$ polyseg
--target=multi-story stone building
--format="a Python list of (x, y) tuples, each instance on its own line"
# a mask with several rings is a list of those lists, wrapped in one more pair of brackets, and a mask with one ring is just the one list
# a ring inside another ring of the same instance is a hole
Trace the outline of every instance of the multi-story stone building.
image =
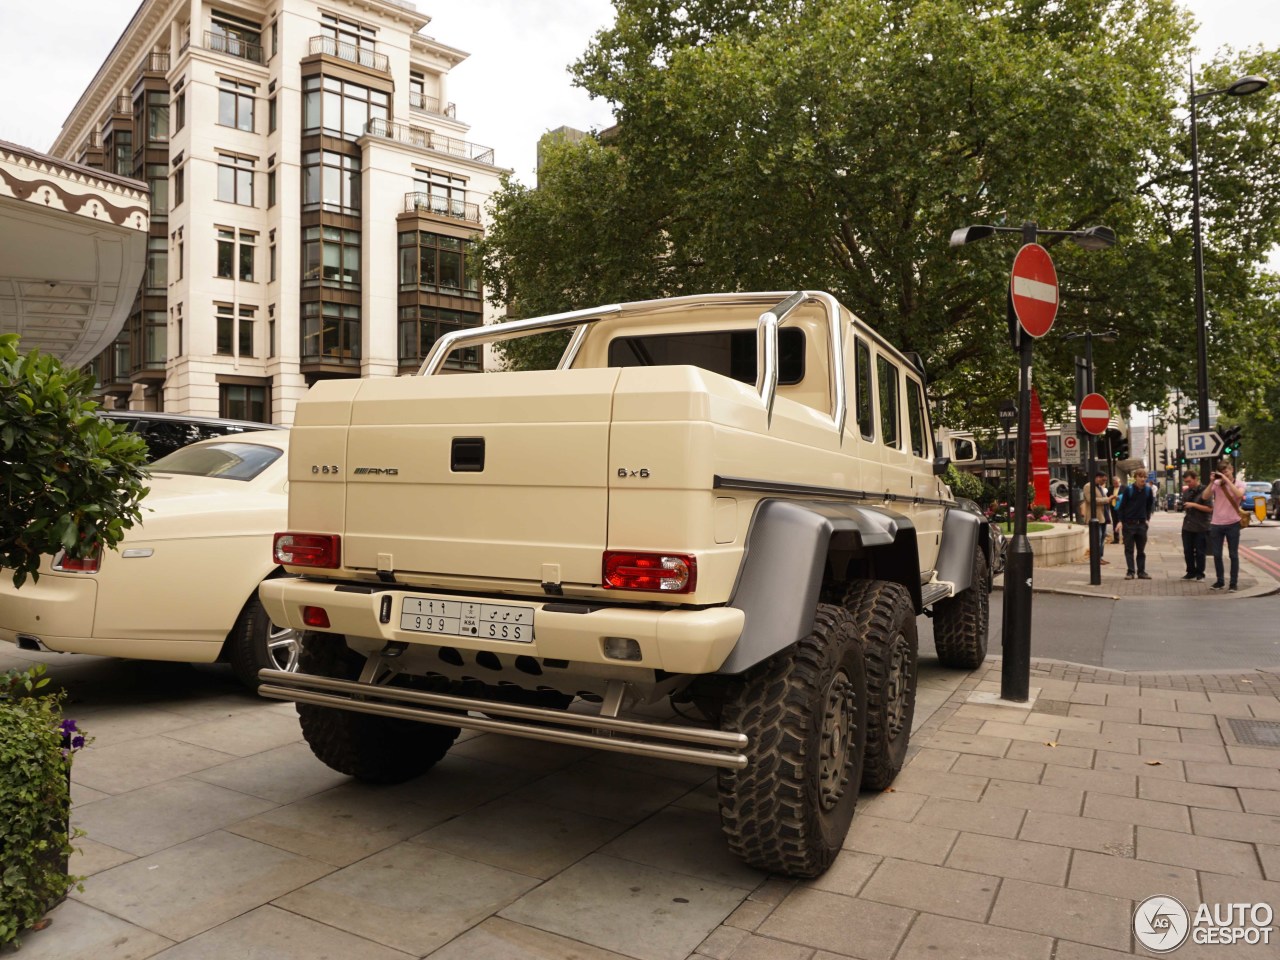
[[(467, 55), (419, 32), (430, 19), (400, 0), (144, 0), (68, 118), (50, 153), (150, 183), (151, 211), (146, 272), (123, 333), (93, 364), (103, 394), (113, 405), (290, 423), (297, 398), (317, 379), (411, 373), (440, 334), (484, 321), (485, 305), (472, 243), (482, 233), (482, 206), (499, 179), (493, 151), (470, 142), (448, 94), (448, 75)], [(479, 369), (484, 361), (478, 349), (451, 361), (457, 369)]]

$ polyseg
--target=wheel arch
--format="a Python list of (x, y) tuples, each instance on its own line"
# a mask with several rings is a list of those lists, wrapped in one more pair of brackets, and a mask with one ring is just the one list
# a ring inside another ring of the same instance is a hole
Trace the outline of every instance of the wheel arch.
[(953, 595), (965, 590), (972, 584), (974, 548), (981, 547), (991, 569), (993, 560), (990, 530), (984, 518), (963, 509), (949, 509), (944, 519), (936, 570), (937, 580), (954, 584)]
[(262, 575), (254, 581), (251, 589), (236, 612), (224, 635), (217, 662), (227, 662), (230, 648), (237, 625), (240, 621), (241, 616), (249, 605), (258, 597), (258, 591), (262, 582), (287, 575), (283, 567), (276, 565), (271, 567)]
[(816, 608), (826, 581), (847, 579), (851, 569), (872, 570), (875, 578), (903, 584), (911, 596), (914, 610), (919, 614), (922, 604), (916, 531), (911, 519), (882, 507), (831, 502), (766, 499), (757, 504), (747, 537), (743, 560), (729, 605), (745, 612), (745, 626), (737, 643), (718, 673), (737, 675), (808, 635), (813, 629)]

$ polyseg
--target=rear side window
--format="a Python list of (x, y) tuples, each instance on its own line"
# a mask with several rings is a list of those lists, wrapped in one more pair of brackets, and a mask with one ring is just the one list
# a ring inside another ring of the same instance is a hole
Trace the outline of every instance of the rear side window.
[(273, 446), (228, 441), (186, 447), (159, 459), (151, 467), (152, 472), (217, 478), (244, 481), (251, 480), (282, 456), (283, 451)]
[(899, 372), (897, 366), (891, 363), (881, 356), (877, 356), (877, 372), (882, 440), (887, 446), (901, 447), (899, 404)]
[(860, 435), (865, 439), (870, 440), (874, 439), (874, 424), (873, 415), (871, 354), (868, 346), (863, 340), (857, 339), (855, 347), (856, 382), (856, 414)]
[[(756, 334), (755, 330), (740, 330), (619, 337), (609, 343), (608, 361), (609, 367), (692, 365), (754, 386), (757, 377)], [(785, 327), (778, 331), (778, 351), (779, 385), (799, 384), (804, 378), (805, 337), (801, 328)]]
[(913, 379), (907, 378), (907, 397), (911, 452), (918, 457), (928, 457), (928, 447), (923, 392), (919, 383)]

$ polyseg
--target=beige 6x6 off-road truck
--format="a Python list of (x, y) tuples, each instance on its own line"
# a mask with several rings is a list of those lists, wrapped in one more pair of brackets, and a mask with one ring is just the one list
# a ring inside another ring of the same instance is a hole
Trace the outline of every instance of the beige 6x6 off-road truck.
[[(912, 721), (917, 661), (916, 616), (932, 612), (939, 657), (953, 667), (975, 667), (985, 656), (992, 555), (988, 526), (980, 515), (957, 507), (934, 457), (922, 370), (826, 293), (717, 294), (616, 305), (450, 333), (437, 342), (417, 377), (319, 382), (298, 405), (290, 452), (289, 530), (275, 537), (276, 560), (295, 576), (265, 581), (260, 594), (273, 622), (305, 631), (299, 673), (263, 671), (263, 695), (297, 701), (305, 736), (316, 756), (335, 769), (368, 781), (393, 782), (417, 775), (443, 757), (462, 727), (716, 766), (724, 830), (734, 851), (760, 869), (796, 876), (816, 876), (832, 861), (849, 826), (859, 789), (887, 787), (903, 763)], [(573, 331), (557, 370), (441, 376), (454, 349), (554, 330)], [(666, 699), (698, 722), (649, 722), (627, 708)]]

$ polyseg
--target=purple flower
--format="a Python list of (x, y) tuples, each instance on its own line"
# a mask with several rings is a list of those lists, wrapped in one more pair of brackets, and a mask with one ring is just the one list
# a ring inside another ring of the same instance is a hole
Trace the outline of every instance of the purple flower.
[(76, 732), (77, 728), (75, 719), (64, 719), (61, 723), (61, 731), (64, 736), (68, 736)]
[(71, 739), (71, 749), (76, 750), (85, 747), (85, 737), (82, 735), (77, 735)]

